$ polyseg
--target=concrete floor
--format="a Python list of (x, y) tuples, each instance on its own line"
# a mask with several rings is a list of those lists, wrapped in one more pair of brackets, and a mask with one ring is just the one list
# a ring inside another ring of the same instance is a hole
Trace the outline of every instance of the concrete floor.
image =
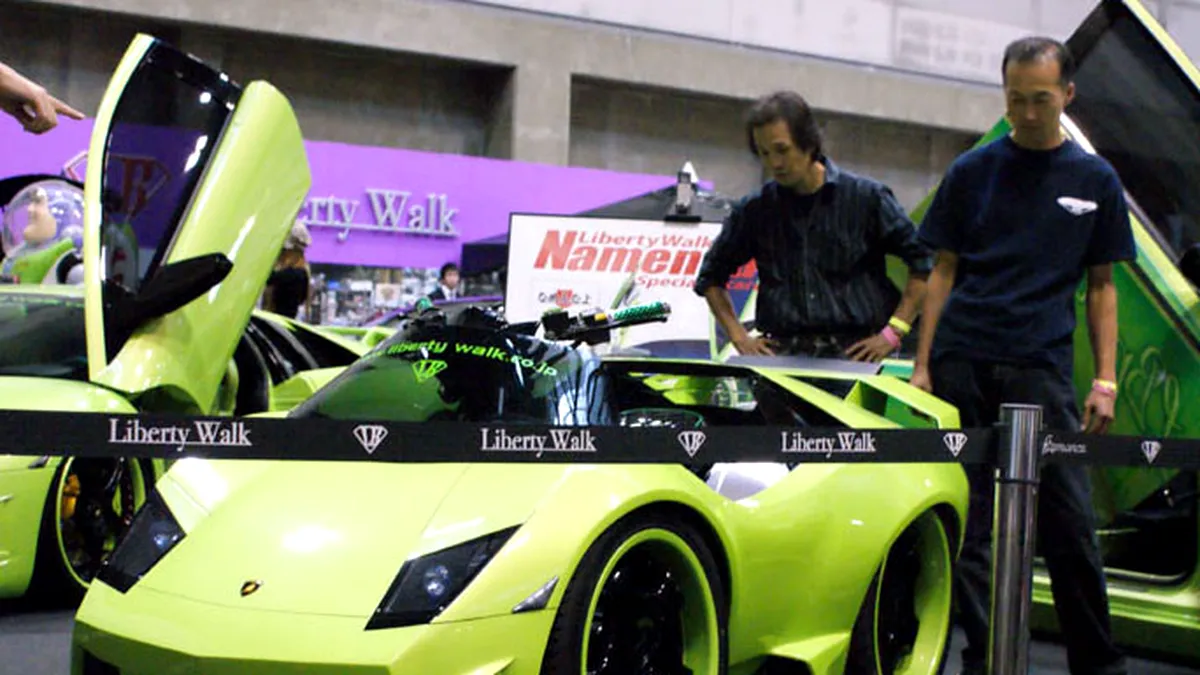
[[(69, 675), (69, 645), (74, 611), (0, 602), (0, 675)], [(1030, 675), (1063, 675), (1067, 673), (1065, 652), (1059, 645), (1044, 641), (1035, 641), (1030, 656)], [(1135, 659), (1130, 662), (1130, 675), (1199, 675), (1199, 670), (1151, 661)], [(961, 647), (961, 636), (955, 635), (944, 675), (957, 675), (959, 664), (958, 654)]]

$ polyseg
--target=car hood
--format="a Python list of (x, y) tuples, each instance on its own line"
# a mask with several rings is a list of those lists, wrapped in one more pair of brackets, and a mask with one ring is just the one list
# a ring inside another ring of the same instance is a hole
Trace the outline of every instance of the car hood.
[[(563, 471), (562, 467), (532, 467), (515, 470), (458, 464), (385, 464), (221, 461), (193, 460), (178, 462), (159, 486), (165, 500), (188, 535), (139, 582), (140, 587), (240, 609), (368, 617), (379, 604), (406, 560), (524, 522)], [(239, 590), (248, 581), (261, 583), (260, 591), (243, 598)]]

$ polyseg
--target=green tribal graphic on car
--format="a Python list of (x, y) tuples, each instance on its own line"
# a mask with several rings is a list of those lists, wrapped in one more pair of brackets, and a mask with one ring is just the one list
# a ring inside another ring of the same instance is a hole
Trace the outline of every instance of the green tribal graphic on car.
[[(533, 371), (538, 374), (552, 377), (558, 374), (557, 369), (545, 363), (528, 357), (517, 355), (499, 347), (478, 345), (467, 343), (455, 343), (451, 353), (494, 360), (505, 363), (512, 363)], [(420, 342), (401, 342), (391, 346), (382, 352), (384, 356), (400, 356), (408, 354), (442, 354), (450, 350), (450, 343), (434, 340)], [(419, 382), (423, 382), (448, 367), (446, 361), (425, 359), (414, 363), (413, 368)]]

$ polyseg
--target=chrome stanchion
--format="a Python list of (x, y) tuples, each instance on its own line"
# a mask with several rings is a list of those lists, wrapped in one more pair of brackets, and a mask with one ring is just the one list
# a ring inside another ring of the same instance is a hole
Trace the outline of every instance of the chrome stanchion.
[(1037, 438), (1041, 425), (1042, 407), (1033, 405), (1004, 404), (1001, 410), (1001, 431), (998, 451), (999, 473), (997, 477), (993, 547), (991, 621), (991, 642), (989, 652), (989, 674), (994, 675), (1028, 675), (1029, 628), (1032, 599), (1032, 571), (1036, 537), (1036, 517), (1039, 453)]

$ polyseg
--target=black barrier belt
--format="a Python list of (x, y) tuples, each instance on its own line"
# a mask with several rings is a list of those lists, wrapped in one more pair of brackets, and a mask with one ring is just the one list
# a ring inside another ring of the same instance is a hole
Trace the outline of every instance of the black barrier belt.
[(1072, 433), (1048, 431), (1040, 434), (1038, 440), (1041, 462), (1111, 466), (1200, 469), (1200, 441), (1188, 439), (1165, 439), (1127, 436)]
[(399, 423), (301, 418), (232, 418), (11, 411), (0, 411), (0, 454), (42, 456), (184, 458), (362, 461), (423, 463), (436, 462), (523, 462), (704, 464), (718, 462), (851, 463), (985, 463), (992, 459), (996, 429), (935, 430), (862, 430), (830, 428), (713, 426), (695, 430), (609, 426), (573, 427), (442, 422)]
[[(705, 464), (719, 462), (845, 463), (995, 463), (1000, 428), (949, 429), (865, 429), (759, 426), (712, 426), (694, 430), (609, 426), (573, 427), (442, 422), (404, 423), (298, 418), (238, 418), (16, 411), (0, 411), (0, 454), (42, 456), (250, 459), (327, 461), (369, 461), (415, 463), (462, 462), (660, 463)], [(1037, 436), (1041, 462), (1200, 470), (1200, 441), (1047, 431)]]

